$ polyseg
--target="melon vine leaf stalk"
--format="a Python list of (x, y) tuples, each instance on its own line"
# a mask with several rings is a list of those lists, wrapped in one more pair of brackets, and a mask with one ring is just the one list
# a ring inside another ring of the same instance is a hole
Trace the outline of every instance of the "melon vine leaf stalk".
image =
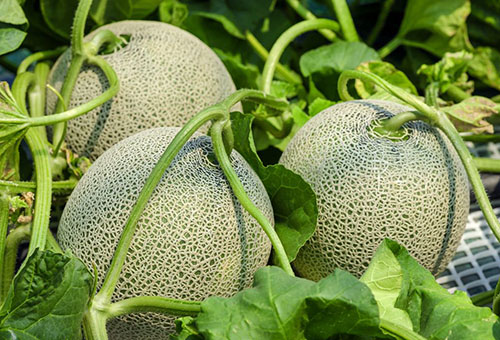
[(83, 314), (88, 304), (93, 282), (92, 276), (82, 262), (69, 253), (59, 254), (48, 251), (41, 251), (37, 249), (28, 259), (16, 276), (11, 286), (5, 302), (0, 309), (0, 338), (5, 339), (50, 339), (55, 340), (80, 339)]
[(256, 153), (252, 133), (252, 123), (254, 116), (232, 111), (231, 116), (231, 125), (235, 138), (234, 147), (247, 161), (261, 179), (272, 202), (275, 218), (275, 229), (285, 249), (289, 261), (293, 261), (300, 248), (312, 235), (316, 229), (317, 211), (316, 197), (310, 186), (298, 175), (278, 164), (274, 165), (264, 166)]

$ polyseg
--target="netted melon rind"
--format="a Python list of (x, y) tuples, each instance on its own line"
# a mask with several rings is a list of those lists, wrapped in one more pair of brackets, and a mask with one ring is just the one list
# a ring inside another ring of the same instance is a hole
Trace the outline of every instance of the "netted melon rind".
[[(213, 295), (228, 297), (251, 285), (255, 271), (267, 263), (271, 248), (269, 240), (256, 221), (240, 204), (235, 197), (220, 167), (213, 164), (208, 156), (212, 149), (209, 136), (198, 136), (187, 143), (175, 158), (158, 185), (139, 222), (112, 301), (140, 295), (157, 295), (186, 300), (201, 300)], [(141, 132), (118, 143), (99, 157), (80, 181), (68, 201), (60, 222), (57, 237), (62, 249), (69, 249), (89, 267), (95, 262), (99, 274), (98, 281), (99, 288), (110, 263), (121, 232), (142, 187), (157, 161), (177, 132), (179, 128), (158, 128)], [(173, 318), (152, 313), (142, 314), (133, 314), (116, 319), (109, 323), (111, 339), (166, 339), (173, 328)], [(257, 175), (237, 152), (231, 154), (232, 164), (250, 198), (272, 222), (273, 218), (272, 207), (264, 187)]]
[[(120, 81), (120, 90), (114, 98), (103, 105), (82, 116), (72, 120), (68, 124), (66, 141), (70, 149), (93, 160), (117, 142), (140, 131), (155, 127), (168, 126), (182, 126), (197, 112), (220, 101), (236, 90), (235, 86), (227, 70), (221, 61), (211, 49), (196, 37), (188, 32), (169, 24), (150, 21), (123, 21), (100, 27), (85, 38), (86, 42), (101, 30), (109, 30), (118, 35), (130, 35), (130, 40), (127, 46), (113, 53), (101, 56), (114, 68)], [(103, 72), (95, 66), (84, 65), (76, 82), (68, 108), (79, 106), (98, 96), (109, 86)], [(70, 60), (70, 52), (66, 51), (56, 62), (49, 76), (49, 83), (60, 91)], [(58, 97), (49, 90), (47, 97), (47, 114), (53, 113)]]
[(408, 139), (395, 142), (385, 138), (374, 138), (368, 127), (372, 121), (412, 109), (392, 102), (373, 100), (360, 100), (337, 104), (321, 112), (305, 124), (289, 143), (280, 160), (281, 164), (299, 174), (310, 184), (317, 195), (319, 212), (317, 230), (313, 236), (300, 251), (294, 263), (296, 270), (304, 277), (314, 280), (320, 280), (338, 267), (349, 271), (358, 277), (362, 275), (376, 249), (385, 237), (393, 239), (404, 245), (421, 264), (435, 274), (443, 270), (454, 254), (464, 230), (469, 209), (469, 188), (466, 174), (458, 155), (443, 133), (422, 122), (407, 122)]

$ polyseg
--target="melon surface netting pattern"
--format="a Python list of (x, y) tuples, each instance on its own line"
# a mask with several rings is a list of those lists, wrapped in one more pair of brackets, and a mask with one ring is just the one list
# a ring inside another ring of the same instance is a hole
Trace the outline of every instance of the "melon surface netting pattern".
[[(260, 225), (241, 205), (233, 194), (229, 184), (219, 165), (213, 163), (211, 156), (212, 148), (210, 137), (198, 136), (187, 143), (177, 155), (156, 188), (140, 219), (112, 301), (142, 295), (156, 295), (185, 300), (202, 300), (213, 295), (228, 297), (251, 285), (255, 271), (259, 268), (266, 265), (271, 251), (271, 245)], [(140, 192), (152, 169), (179, 129), (175, 128), (158, 128), (145, 131), (128, 138), (117, 144), (102, 155), (82, 178), (73, 192), (62, 215), (57, 237), (63, 249), (69, 249), (89, 267), (95, 262), (99, 273), (98, 282), (99, 287), (108, 268), (121, 233)], [(132, 314), (112, 320), (108, 325), (112, 339), (135, 339), (138, 333), (142, 339), (167, 339), (169, 331), (173, 331), (173, 318), (157, 314)], [(273, 221), (272, 207), (263, 184), (247, 162), (234, 150), (231, 155), (232, 165), (250, 198), (269, 220)]]
[[(212, 50), (192, 34), (169, 24), (147, 21), (125, 21), (102, 26), (84, 39), (88, 42), (98, 31), (109, 30), (119, 36), (130, 36), (130, 40), (126, 46), (113, 53), (101, 56), (114, 68), (120, 82), (120, 91), (110, 101), (86, 114), (68, 122), (68, 127), (66, 141), (70, 149), (80, 155), (89, 157), (93, 160), (114, 144), (121, 140), (138, 132), (150, 128), (164, 126), (182, 126), (199, 111), (220, 101), (236, 90), (230, 75), (221, 61)], [(101, 69), (91, 65), (84, 65), (74, 88), (68, 108), (79, 106), (100, 95), (109, 85)], [(71, 58), (70, 51), (66, 51), (55, 64), (49, 76), (49, 83), (60, 91)], [(58, 97), (48, 90), (47, 99), (47, 113), (53, 113)]]
[(365, 270), (376, 249), (385, 237), (393, 239), (404, 245), (421, 264), (435, 274), (443, 270), (451, 259), (463, 233), (469, 208), (469, 187), (465, 171), (458, 156), (447, 138), (439, 131), (422, 122), (412, 122), (405, 124), (407, 139), (395, 141), (375, 136), (371, 127), (372, 122), (412, 109), (401, 105), (384, 101), (371, 100), (347, 102), (335, 105), (316, 115), (301, 128), (291, 141), (280, 159), (280, 163), (299, 174), (310, 183), (318, 198), (318, 224), (316, 232), (299, 253), (293, 265), (301, 275), (314, 280), (320, 280), (338, 267), (351, 272), (359, 277)]

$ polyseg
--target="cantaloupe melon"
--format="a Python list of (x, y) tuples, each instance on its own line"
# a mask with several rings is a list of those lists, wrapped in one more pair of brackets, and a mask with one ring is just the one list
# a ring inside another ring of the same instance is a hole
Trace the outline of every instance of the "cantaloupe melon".
[[(212, 295), (228, 297), (251, 285), (255, 271), (267, 263), (272, 247), (266, 235), (254, 218), (240, 205), (220, 167), (213, 163), (211, 140), (208, 136), (198, 136), (190, 140), (181, 150), (167, 170), (154, 192), (139, 222), (112, 301), (130, 297), (148, 295), (200, 301)], [(63, 249), (69, 249), (91, 268), (94, 261), (99, 273), (98, 282), (100, 286), (111, 260), (122, 230), (142, 187), (157, 161), (177, 132), (179, 128), (157, 128), (141, 132), (118, 143), (99, 157), (82, 178), (70, 197), (62, 216), (56, 237)], [(128, 315), (111, 320), (108, 326), (111, 339), (166, 339), (173, 328), (173, 317), (150, 313)], [(234, 150), (231, 155), (232, 164), (250, 198), (268, 219), (273, 220), (272, 206), (263, 184), (248, 163)]]
[[(127, 45), (113, 53), (101, 56), (113, 67), (120, 81), (120, 90), (114, 98), (92, 111), (69, 122), (66, 141), (70, 149), (93, 160), (118, 141), (145, 129), (164, 126), (182, 126), (197, 112), (222, 100), (235, 90), (235, 86), (225, 66), (212, 50), (195, 36), (177, 27), (165, 23), (149, 21), (123, 21), (100, 27), (85, 38), (88, 42), (98, 31), (109, 30), (119, 36), (129, 36), (129, 41)], [(101, 94), (107, 86), (107, 81), (103, 73), (96, 67), (87, 65), (83, 67), (73, 91), (68, 108), (80, 105)], [(71, 57), (69, 49), (58, 59), (49, 76), (49, 83), (60, 91)], [(47, 98), (47, 114), (53, 113), (57, 100), (57, 96), (49, 91)]]
[(403, 244), (420, 263), (436, 275), (443, 270), (454, 254), (464, 229), (469, 208), (469, 188), (466, 174), (458, 155), (444, 134), (423, 122), (410, 122), (403, 125), (407, 133), (406, 138), (396, 141), (378, 136), (372, 129), (377, 120), (413, 109), (387, 101), (359, 100), (334, 105), (313, 117), (302, 127), (290, 142), (281, 157), (280, 163), (302, 176), (311, 185), (317, 196), (319, 213), (317, 231), (301, 250), (294, 263), (295, 269), (304, 277), (315, 280), (321, 279), (338, 267), (349, 271), (359, 277), (367, 267), (373, 254), (384, 238), (390, 238)]

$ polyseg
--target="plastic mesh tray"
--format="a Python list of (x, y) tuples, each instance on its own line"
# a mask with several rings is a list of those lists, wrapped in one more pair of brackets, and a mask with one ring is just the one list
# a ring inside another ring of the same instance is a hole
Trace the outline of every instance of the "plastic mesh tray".
[[(475, 295), (488, 290), (494, 289), (500, 277), (500, 244), (496, 239), (490, 229), (477, 205), (473, 205), (471, 209), (464, 234), (456, 253), (452, 261), (448, 266), (446, 270), (438, 276), (437, 282), (452, 292), (458, 289), (467, 292), (469, 296)], [(468, 142), (469, 149), (474, 156), (483, 157), (500, 158), (500, 145), (492, 143), (474, 145)], [(495, 214), (500, 218), (500, 199), (492, 202)]]
[[(500, 245), (491, 231), (485, 220), (481, 211), (476, 211), (469, 214), (466, 229), (456, 253), (452, 261), (444, 272), (437, 277), (437, 282), (452, 292), (458, 289), (465, 291), (470, 296), (489, 290), (494, 289), (500, 276)], [(500, 216), (500, 201), (495, 201), (497, 208), (494, 209), (496, 215)]]

